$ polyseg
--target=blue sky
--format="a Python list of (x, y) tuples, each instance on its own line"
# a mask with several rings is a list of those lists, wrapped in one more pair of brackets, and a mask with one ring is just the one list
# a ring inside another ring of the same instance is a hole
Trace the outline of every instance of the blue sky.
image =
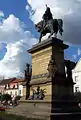
[[(6, 0), (0, 0), (0, 10), (4, 13), (4, 17), (5, 19), (11, 14), (15, 15), (16, 17), (20, 19), (20, 20), (26, 24), (26, 28), (24, 28), (32, 32), (35, 38), (36, 37), (37, 39), (38, 35), (38, 34), (35, 28), (33, 23), (29, 18), (29, 14), (26, 9), (25, 7), (27, 3), (27, 1), (25, 0), (7, 0), (7, 2), (4, 1)], [(0, 51), (0, 60), (2, 60), (3, 59), (6, 52), (7, 51), (5, 43), (2, 43), (2, 49)], [(0, 19), (2, 19), (1, 17)]]
[[(75, 61), (75, 62), (78, 61), (81, 56), (81, 21), (81, 16), (79, 11), (81, 11), (81, 2), (78, 0), (73, 0), (69, 1), (69, 0), (65, 2), (65, 0), (41, 0), (0, 0), (0, 16), (1, 14), (1, 10), (4, 16), (5, 17), (0, 17), (0, 75), (7, 77), (13, 77), (22, 76), (24, 73), (24, 71), (26, 63), (30, 63), (31, 65), (31, 56), (28, 55), (27, 50), (28, 49), (32, 46), (32, 44), (36, 43), (39, 36), (39, 34), (35, 28), (34, 25), (35, 23), (40, 21), (45, 10), (45, 4), (47, 3), (51, 8), (52, 13), (54, 17), (59, 17), (63, 19), (64, 23), (64, 33), (62, 38), (64, 42), (65, 43), (69, 44), (69, 48), (65, 50), (65, 59), (69, 59)], [(31, 10), (36, 10), (32, 17), (31, 15)], [(25, 25), (24, 26), (24, 27), (21, 26)], [(76, 13), (76, 17), (75, 15)]]
[(34, 24), (33, 23), (29, 18), (29, 14), (26, 9), (25, 6), (26, 8), (27, 0), (7, 0), (7, 2), (4, 1), (6, 0), (0, 0), (0, 10), (4, 12), (4, 13), (6, 19), (10, 14), (13, 14), (17, 17), (23, 22), (26, 24), (26, 29), (27, 29), (32, 32), (34, 33), (35, 37), (37, 37), (37, 33), (35, 27), (34, 29)]
[[(10, 14), (13, 14), (23, 22), (26, 24), (26, 28), (24, 28), (32, 32), (35, 38), (36, 37), (37, 39), (38, 35), (38, 34), (34, 26), (34, 23), (30, 20), (28, 11), (27, 11), (25, 7), (26, 7), (27, 3), (27, 0), (0, 0), (0, 10), (3, 11), (5, 20)], [(80, 57), (80, 55), (78, 55), (77, 50), (79, 47), (81, 50), (81, 46), (75, 46), (77, 45), (73, 46), (70, 46), (68, 50), (65, 50), (65, 58), (74, 60), (75, 61), (77, 61)], [(7, 46), (3, 43), (2, 45), (2, 49), (0, 51), (0, 59), (4, 59), (3, 58), (7, 50), (5, 47)], [(73, 56), (71, 55), (76, 55), (77, 58), (75, 59), (73, 59)]]

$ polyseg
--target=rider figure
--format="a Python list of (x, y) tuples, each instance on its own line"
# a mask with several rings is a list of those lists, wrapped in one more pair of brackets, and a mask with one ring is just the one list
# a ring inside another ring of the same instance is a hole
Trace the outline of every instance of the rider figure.
[(43, 18), (44, 22), (44, 27), (46, 25), (49, 20), (53, 19), (52, 14), (49, 7), (46, 5), (46, 10), (42, 18)]

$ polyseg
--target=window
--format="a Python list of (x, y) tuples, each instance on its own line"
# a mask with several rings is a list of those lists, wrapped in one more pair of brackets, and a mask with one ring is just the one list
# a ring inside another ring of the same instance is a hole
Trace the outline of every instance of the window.
[(15, 85), (13, 85), (13, 88), (15, 88)]
[(21, 95), (21, 90), (19, 90), (19, 95)]
[(78, 76), (75, 76), (75, 82), (78, 82)]
[(16, 83), (15, 88), (18, 88), (18, 84), (17, 85)]
[(7, 87), (7, 85), (5, 85), (5, 90)]
[(8, 88), (10, 88), (10, 85), (8, 83)]
[(75, 87), (75, 92), (79, 92), (79, 87)]
[(12, 95), (12, 91), (11, 90), (10, 95)]
[(16, 90), (15, 95), (17, 95), (17, 91)]
[(17, 87), (18, 89), (18, 85), (17, 83)]

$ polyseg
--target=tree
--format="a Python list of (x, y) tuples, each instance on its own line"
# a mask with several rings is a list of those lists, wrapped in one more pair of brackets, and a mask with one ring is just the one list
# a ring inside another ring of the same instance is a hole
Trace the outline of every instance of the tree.
[(2, 96), (1, 94), (1, 101), (7, 101), (11, 100), (11, 95), (7, 94), (3, 94)]

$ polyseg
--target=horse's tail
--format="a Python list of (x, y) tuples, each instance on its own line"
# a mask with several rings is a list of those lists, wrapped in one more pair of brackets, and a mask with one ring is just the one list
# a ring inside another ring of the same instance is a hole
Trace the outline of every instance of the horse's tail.
[(63, 20), (61, 19), (57, 19), (58, 21), (58, 29), (60, 34), (62, 35), (63, 29)]

